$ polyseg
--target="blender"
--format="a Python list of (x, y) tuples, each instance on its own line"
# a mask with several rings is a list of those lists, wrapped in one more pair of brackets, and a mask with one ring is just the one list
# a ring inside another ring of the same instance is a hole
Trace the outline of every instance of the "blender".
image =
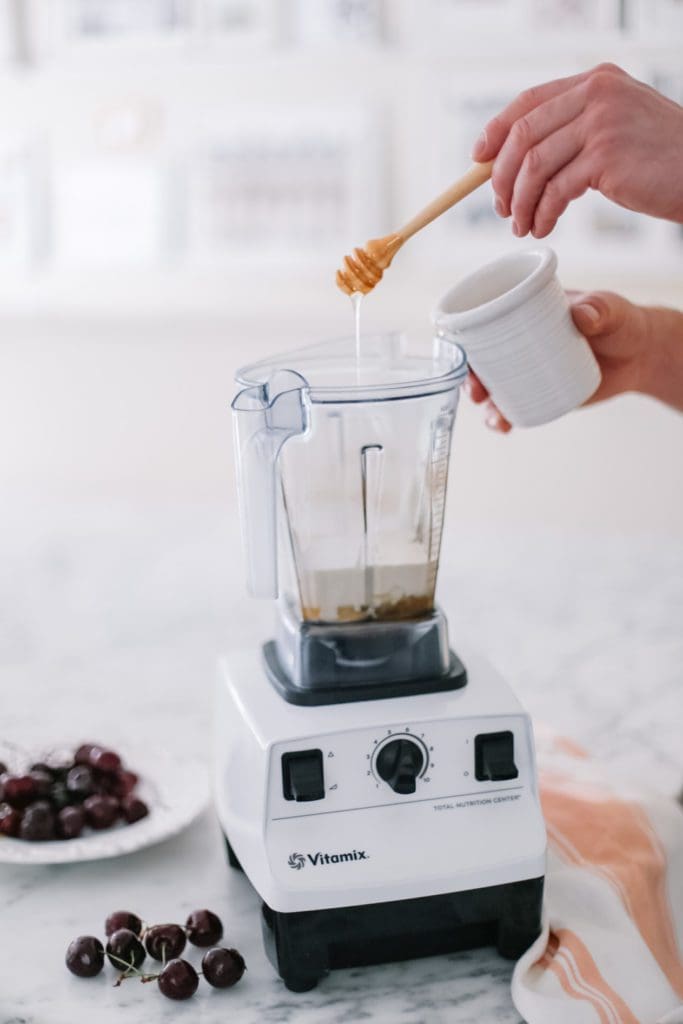
[(267, 953), (290, 991), (311, 990), (330, 969), (429, 955), (493, 943), (505, 957), (518, 957), (540, 933), (546, 837), (539, 801), (531, 721), (504, 680), (479, 653), (450, 645), (447, 618), (434, 601), (445, 506), (451, 440), (460, 387), (468, 370), (463, 350), (439, 336), (426, 351), (398, 333), (364, 338), (359, 353), (352, 338), (328, 341), (259, 362), (238, 371), (233, 411), (241, 521), (250, 594), (277, 601), (276, 628), (260, 649), (232, 650), (221, 662), (216, 692), (214, 751), (214, 798), (231, 865), (244, 871), (262, 900), (262, 926)]

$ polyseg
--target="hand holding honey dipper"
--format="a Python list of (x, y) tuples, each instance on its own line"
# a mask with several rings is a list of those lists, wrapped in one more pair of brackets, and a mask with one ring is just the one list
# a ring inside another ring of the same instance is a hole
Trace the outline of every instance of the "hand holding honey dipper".
[(588, 71), (532, 87), (521, 93), (484, 127), (473, 148), (473, 160), (494, 160), (492, 181), (498, 215), (511, 218), (513, 234), (521, 238), (529, 233), (538, 239), (548, 235), (571, 202), (590, 189), (600, 192), (613, 202), (630, 210), (683, 224), (683, 107), (613, 64), (601, 64)]
[[(473, 158), (494, 160), (492, 176), (496, 212), (512, 219), (512, 231), (518, 238), (530, 233), (538, 239), (548, 235), (571, 202), (589, 189), (600, 191), (609, 199), (628, 209), (683, 224), (683, 108), (613, 64), (601, 64), (591, 70), (526, 89), (485, 126), (473, 149)], [(639, 306), (612, 292), (598, 291), (584, 294), (570, 293), (571, 314), (577, 327), (589, 343), (600, 366), (603, 382), (589, 400), (590, 404), (628, 392), (645, 393), (683, 412), (683, 313), (673, 309)], [(485, 403), (487, 426), (505, 434), (512, 428), (490, 398), (481, 381), (470, 371), (466, 387), (474, 403)]]
[[(464, 176), (399, 230), (356, 249), (336, 275), (337, 286), (348, 295), (371, 292), (406, 240), (492, 177), (496, 212), (512, 219), (513, 235), (546, 237), (572, 201), (593, 188), (624, 208), (683, 224), (683, 108), (612, 64), (601, 64), (591, 70), (525, 90), (485, 126), (473, 149), (474, 164)], [(619, 295), (600, 291), (571, 296), (571, 313), (577, 327), (589, 343), (602, 371), (602, 384), (589, 400), (593, 403), (631, 390), (647, 394), (683, 412), (683, 313), (673, 309), (637, 306)], [(504, 434), (511, 429), (478, 378), (470, 371), (466, 387), (475, 403), (486, 403), (486, 424)]]
[(485, 182), (491, 178), (493, 161), (475, 164), (457, 181), (397, 231), (381, 238), (368, 241), (364, 248), (356, 248), (353, 256), (345, 255), (343, 268), (337, 271), (336, 282), (339, 288), (347, 294), (359, 293), (366, 294), (374, 289), (398, 251), (407, 240)]

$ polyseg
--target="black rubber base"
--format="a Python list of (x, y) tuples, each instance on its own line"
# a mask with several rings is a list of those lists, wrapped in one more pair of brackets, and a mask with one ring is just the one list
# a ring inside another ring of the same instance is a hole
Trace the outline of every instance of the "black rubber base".
[[(288, 989), (297, 993), (311, 990), (332, 969), (377, 964), (448, 953), (484, 946), (495, 946), (502, 957), (516, 960), (540, 934), (544, 878), (539, 878), (444, 895), (316, 911), (281, 914), (262, 904), (262, 930), (267, 954)], [(240, 863), (226, 838), (230, 866), (241, 869)]]
[(289, 990), (297, 992), (311, 990), (331, 969), (367, 965), (449, 953), (493, 944), (504, 958), (517, 959), (540, 934), (543, 877), (525, 881), (446, 895), (312, 912), (278, 913), (263, 904), (262, 923), (266, 952)]

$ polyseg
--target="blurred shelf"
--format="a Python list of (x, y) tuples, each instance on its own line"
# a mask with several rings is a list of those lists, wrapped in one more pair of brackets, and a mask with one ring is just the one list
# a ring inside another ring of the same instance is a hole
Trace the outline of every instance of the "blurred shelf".
[[(19, 25), (22, 45), (6, 45), (0, 72), (0, 315), (102, 314), (218, 311), (231, 317), (259, 313), (264, 292), (268, 307), (289, 316), (333, 308), (331, 285), (338, 260), (350, 247), (399, 223), (446, 185), (467, 161), (471, 143), (487, 117), (527, 85), (612, 60), (683, 100), (683, 18), (673, 19), (681, 0), (597, 0), (580, 4), (542, 0), (349, 0), (344, 4), (310, 0), (171, 0), (173, 32), (84, 41), (69, 36), (67, 13), (96, 17), (88, 32), (102, 32), (102, 25), (158, 19), (166, 1), (52, 0), (61, 26), (51, 41), (45, 30), (46, 0), (0, 0), (37, 17)], [(645, 221), (634, 226), (619, 210), (603, 211), (587, 202), (568, 213), (549, 243), (559, 250), (562, 278), (571, 284), (629, 290), (664, 301), (680, 301), (683, 264), (683, 232)], [(516, 244), (493, 214), (484, 189), (413, 245), (371, 307), (419, 317), (443, 286)], [(555, 11), (573, 20), (582, 9), (592, 30), (534, 28), (528, 19)], [(353, 16), (372, 29), (367, 39), (354, 42), (334, 25)], [(251, 28), (243, 33), (208, 32), (212, 18)], [(297, 234), (328, 248), (299, 252)], [(665, 32), (648, 13), (656, 9), (671, 19)], [(612, 27), (633, 14), (628, 31)], [(261, 252), (241, 242), (260, 237)], [(280, 256), (265, 253), (279, 244)], [(12, 53), (24, 62), (6, 63)]]
[[(435, 61), (450, 66), (455, 73), (462, 69), (481, 69), (482, 62), (495, 61), (497, 66), (488, 70), (496, 77), (501, 68), (522, 66), (533, 72), (533, 66), (557, 58), (568, 58), (586, 68), (606, 60), (629, 66), (643, 60), (670, 59), (679, 66), (683, 31), (633, 36), (612, 32), (587, 34), (525, 33), (511, 45), (509, 35), (493, 33), (477, 36), (466, 35), (460, 42), (450, 40), (425, 47), (375, 45), (352, 48), (332, 45), (312, 48), (230, 49), (223, 51), (216, 47), (181, 49), (151, 48), (119, 45), (96, 52), (69, 54), (67, 59), (55, 58), (36, 64), (13, 61), (0, 63), (0, 82), (7, 87), (30, 84), (49, 90), (54, 84), (67, 83), (87, 74), (95, 88), (109, 79), (120, 81), (122, 60), (126, 65), (126, 85), (159, 77), (221, 75), (228, 81), (258, 80), (266, 67), (271, 75), (297, 79), (303, 75), (327, 81), (333, 74), (337, 77), (340, 93), (347, 92), (368, 79), (378, 81), (378, 70), (397, 72), (430, 67)], [(390, 94), (396, 87), (396, 79), (387, 81), (382, 91)], [(348, 75), (350, 59), (354, 62), (352, 79)], [(250, 101), (248, 94), (240, 93), (240, 102)]]

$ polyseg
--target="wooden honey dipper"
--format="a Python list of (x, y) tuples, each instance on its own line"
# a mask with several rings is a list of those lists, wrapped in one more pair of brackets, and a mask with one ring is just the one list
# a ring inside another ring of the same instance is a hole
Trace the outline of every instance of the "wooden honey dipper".
[(488, 180), (492, 174), (493, 161), (473, 164), (463, 176), (429, 204), (398, 231), (381, 238), (368, 241), (364, 248), (354, 248), (355, 258), (348, 255), (344, 257), (344, 268), (337, 271), (336, 282), (339, 288), (349, 295), (355, 292), (366, 294), (376, 286), (398, 251), (407, 240)]

